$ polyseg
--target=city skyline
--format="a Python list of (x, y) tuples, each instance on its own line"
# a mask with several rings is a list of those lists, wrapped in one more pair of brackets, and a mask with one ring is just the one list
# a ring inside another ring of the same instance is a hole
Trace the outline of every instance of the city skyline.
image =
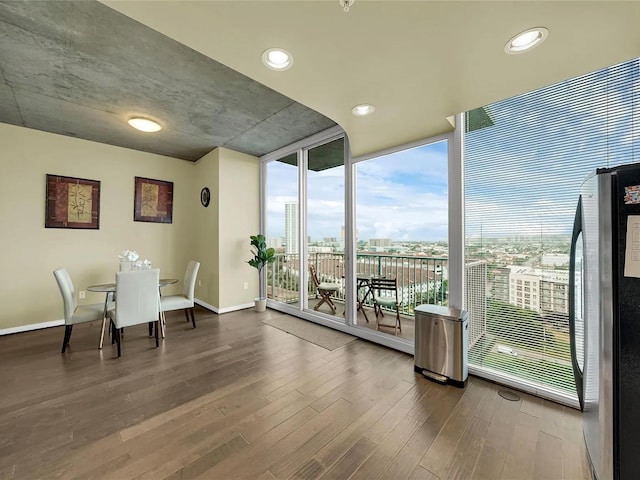
[[(447, 240), (448, 228), (447, 141), (444, 140), (356, 163), (356, 226), (360, 239), (377, 238), (391, 238), (396, 241)], [(309, 171), (307, 210), (308, 236), (314, 239), (329, 237), (339, 237), (344, 221), (344, 167), (340, 166), (318, 172)], [(267, 185), (267, 237), (284, 237), (284, 204), (297, 201), (297, 167), (283, 162), (273, 162), (269, 164)]]
[[(464, 170), (465, 202), (465, 237), (467, 242), (485, 238), (540, 238), (570, 234), (581, 183), (597, 168), (636, 162), (640, 154), (640, 131), (632, 119), (640, 117), (640, 102), (634, 101), (640, 93), (639, 61), (634, 60), (485, 106), (494, 125), (466, 133)], [(361, 241), (371, 238), (390, 238), (395, 241), (447, 241), (448, 206), (447, 143), (442, 141), (355, 163), (355, 224)], [(308, 236), (315, 240), (338, 236), (344, 221), (344, 166), (308, 173), (307, 223)], [(297, 200), (297, 167), (273, 161), (268, 168), (268, 236), (283, 236), (282, 212), (286, 201)]]
[(582, 183), (596, 168), (609, 167), (636, 161), (640, 150), (640, 133), (631, 120), (640, 112), (632, 97), (640, 91), (639, 63), (637, 59), (521, 95), (500, 101), (485, 107), (495, 125), (465, 135), (465, 228), (467, 237), (495, 237), (512, 235), (540, 236), (571, 233), (575, 211)]

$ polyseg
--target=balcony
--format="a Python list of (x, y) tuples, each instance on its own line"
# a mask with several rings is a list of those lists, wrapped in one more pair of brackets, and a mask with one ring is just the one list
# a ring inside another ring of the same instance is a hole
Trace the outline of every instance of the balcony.
[[(514, 295), (509, 303), (509, 283), (504, 284), (484, 259), (465, 263), (465, 306), (469, 321), (469, 362), (476, 366), (504, 372), (566, 393), (573, 391), (572, 371), (568, 357), (566, 316), (550, 311), (539, 318), (529, 319), (538, 314), (531, 309), (519, 307)], [(413, 342), (415, 329), (414, 310), (418, 304), (448, 305), (448, 262), (447, 258), (419, 257), (395, 255), (359, 254), (356, 258), (358, 276), (380, 275), (398, 279), (399, 295), (402, 299), (401, 316), (402, 330), (397, 336)], [(298, 306), (299, 255), (282, 255), (269, 268), (267, 282), (269, 299)], [(344, 270), (344, 255), (335, 253), (312, 253), (308, 261), (315, 265), (320, 282), (338, 283), (341, 287), (335, 296), (337, 309), (334, 319), (344, 322), (345, 285)], [(362, 311), (357, 311), (355, 323), (358, 327), (376, 329), (376, 324), (372, 300), (369, 296), (363, 306), (370, 322), (366, 321)], [(319, 301), (312, 283), (308, 281), (309, 290), (307, 307), (310, 311)], [(498, 346), (507, 346), (518, 355), (505, 355), (498, 350)], [(330, 315), (330, 310), (323, 304), (319, 311)], [(381, 332), (393, 335), (395, 330), (380, 328)], [(514, 283), (511, 294), (518, 287)], [(362, 298), (363, 290), (357, 293)]]
[[(444, 258), (371, 254), (358, 254), (356, 258), (356, 270), (359, 277), (383, 276), (396, 279), (398, 286), (398, 296), (401, 301), (400, 310), (402, 329), (398, 336), (414, 341), (414, 311), (416, 306), (423, 304), (447, 305), (448, 295), (448, 260)], [(280, 254), (269, 268), (267, 276), (267, 293), (269, 299), (289, 304), (299, 304), (299, 255)], [(339, 253), (311, 253), (308, 261), (315, 266), (319, 281), (339, 284), (341, 288), (333, 297), (337, 307), (335, 318), (344, 321), (345, 288), (344, 267), (344, 255)], [(360, 309), (357, 313), (356, 325), (376, 329), (376, 324), (373, 309), (373, 300), (369, 294), (363, 303), (368, 322)], [(312, 309), (318, 301), (313, 283), (308, 277), (308, 308)], [(361, 299), (365, 294), (364, 288), (359, 290), (358, 295)], [(380, 328), (382, 332), (393, 333), (393, 329)], [(329, 309), (320, 307), (321, 312), (330, 313)]]

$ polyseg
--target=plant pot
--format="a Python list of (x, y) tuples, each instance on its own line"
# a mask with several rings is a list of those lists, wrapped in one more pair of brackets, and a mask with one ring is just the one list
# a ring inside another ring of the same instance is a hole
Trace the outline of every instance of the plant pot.
[(266, 309), (266, 298), (255, 298), (255, 310), (258, 312), (264, 312)]

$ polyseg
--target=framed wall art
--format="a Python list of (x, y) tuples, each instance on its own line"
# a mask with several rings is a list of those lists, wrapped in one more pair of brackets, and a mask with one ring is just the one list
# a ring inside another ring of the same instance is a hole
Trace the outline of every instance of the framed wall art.
[(56, 175), (46, 174), (46, 183), (45, 228), (95, 229), (99, 229), (100, 195), (100, 181)]
[(173, 191), (173, 182), (152, 179), (140, 177), (135, 177), (134, 216), (134, 221), (162, 223), (172, 223)]

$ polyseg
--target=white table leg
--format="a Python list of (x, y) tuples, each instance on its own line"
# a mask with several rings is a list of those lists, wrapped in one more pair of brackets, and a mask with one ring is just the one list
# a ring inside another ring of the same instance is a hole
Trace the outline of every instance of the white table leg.
[(103, 313), (103, 318), (101, 332), (99, 344), (99, 349), (103, 349), (103, 342), (105, 330), (107, 315), (109, 299), (110, 292), (106, 293), (105, 305)]

